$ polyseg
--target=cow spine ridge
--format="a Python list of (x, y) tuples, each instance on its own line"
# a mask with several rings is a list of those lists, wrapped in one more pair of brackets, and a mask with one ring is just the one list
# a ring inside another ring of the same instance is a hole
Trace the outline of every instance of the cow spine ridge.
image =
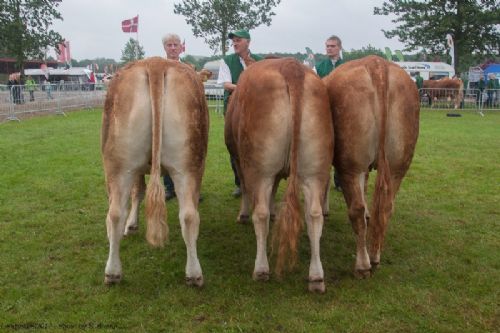
[[(377, 173), (371, 211), (371, 218), (376, 219), (372, 224), (375, 229), (380, 229), (373, 231), (377, 234), (384, 232), (387, 221), (387, 216), (384, 212), (388, 203), (390, 203), (390, 191), (392, 190), (391, 179), (391, 173), (390, 168), (386, 154), (386, 138), (388, 129), (388, 125), (389, 94), (388, 65), (382, 60), (377, 59), (376, 63), (375, 71), (380, 73), (382, 77), (378, 78), (373, 78), (373, 80), (379, 79), (382, 84), (377, 85), (377, 93), (379, 101), (378, 109), (379, 107), (380, 124), (379, 143), (377, 161)], [(373, 72), (369, 73), (374, 76)], [(372, 237), (376, 235), (371, 234)]]
[(162, 247), (168, 236), (168, 226), (166, 220), (165, 190), (161, 182), (161, 168), (162, 134), (162, 116), (164, 101), (163, 102), (165, 88), (166, 72), (156, 70), (151, 66), (147, 66), (147, 73), (151, 103), (152, 119), (152, 151), (150, 177), (146, 193), (146, 213), (147, 225), (146, 240), (153, 246), (158, 247)]
[(284, 197), (284, 201), (281, 207), (273, 232), (273, 245), (278, 247), (275, 271), (277, 276), (281, 276), (288, 261), (290, 269), (296, 264), (298, 243), (299, 235), (301, 231), (302, 223), (300, 216), (300, 206), (298, 195), (298, 151), (302, 111), (304, 78), (305, 74), (301, 64), (291, 60), (290, 63), (286, 63), (280, 68), (280, 72), (285, 80), (287, 84), (290, 101), (290, 105), (292, 120), (292, 134), (290, 148), (289, 177)]

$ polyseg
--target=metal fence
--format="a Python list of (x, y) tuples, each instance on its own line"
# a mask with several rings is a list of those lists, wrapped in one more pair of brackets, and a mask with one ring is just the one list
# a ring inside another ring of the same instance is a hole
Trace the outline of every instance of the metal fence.
[[(64, 115), (65, 111), (103, 107), (106, 93), (106, 85), (102, 84), (96, 84), (63, 83), (59, 84), (43, 84), (35, 86), (33, 89), (29, 90), (27, 86), (21, 85), (16, 85), (10, 86), (4, 85), (0, 85), (0, 122), (12, 120), (20, 121), (23, 117), (39, 114), (59, 114)], [(210, 109), (221, 114), (223, 113), (223, 87), (211, 81), (205, 83), (205, 93)]]
[(436, 109), (451, 109), (474, 110), (482, 114), (485, 111), (496, 111), (500, 110), (500, 89), (483, 89), (485, 90), (471, 89), (463, 90), (451, 89), (423, 88), (419, 90), (421, 107)]
[(20, 120), (20, 118), (38, 113), (51, 113), (64, 115), (65, 111), (77, 109), (99, 107), (103, 106), (106, 90), (103, 84), (60, 83), (62, 84), (45, 84), (37, 85), (30, 89), (26, 86), (22, 85), (11, 85), (13, 86), (0, 85), (0, 121), (11, 120)]

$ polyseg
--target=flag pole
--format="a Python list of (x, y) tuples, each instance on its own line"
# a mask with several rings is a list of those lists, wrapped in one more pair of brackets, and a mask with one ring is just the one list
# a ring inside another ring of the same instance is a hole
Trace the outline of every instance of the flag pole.
[(137, 21), (136, 38), (136, 59), (139, 60), (139, 40), (138, 36), (139, 26), (139, 15), (137, 15)]

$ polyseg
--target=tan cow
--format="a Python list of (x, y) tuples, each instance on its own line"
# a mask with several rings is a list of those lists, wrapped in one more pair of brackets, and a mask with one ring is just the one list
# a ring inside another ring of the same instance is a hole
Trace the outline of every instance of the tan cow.
[(326, 88), (315, 74), (292, 58), (266, 60), (253, 64), (243, 72), (231, 99), (225, 121), (225, 141), (231, 155), (235, 158), (242, 189), (242, 204), (238, 219), (248, 219), (249, 211), (253, 211), (252, 216), (257, 242), (257, 252), (253, 276), (254, 280), (267, 280), (269, 276), (269, 267), (266, 248), (270, 217), (275, 192), (281, 178), (288, 177), (288, 182), (284, 197), (284, 202), (276, 222), (273, 236), (277, 250), (276, 272), (279, 276), (287, 263), (291, 265), (295, 264), (298, 239), (301, 227), (299, 195), (299, 185), (304, 194), (305, 204), (305, 215), (311, 246), (311, 259), (309, 271), (309, 290), (314, 291), (325, 292), (323, 268), (320, 259), (320, 239), (323, 223), (322, 202), (327, 186), (333, 153), (333, 129)]
[[(166, 221), (165, 193), (160, 176), (168, 172), (174, 181), (179, 202), (179, 217), (183, 236), (187, 249), (186, 282), (200, 287), (203, 283), (203, 277), (196, 250), (199, 226), (198, 201), (207, 148), (208, 128), (208, 112), (202, 84), (194, 70), (185, 64), (156, 57), (139, 61), (127, 66), (113, 78), (106, 97), (102, 131), (102, 152), (109, 202), (109, 209), (106, 220), (110, 249), (105, 271), (105, 283), (110, 284), (121, 281), (122, 272), (119, 250), (120, 240), (125, 232), (137, 226), (137, 209), (145, 187), (144, 176), (147, 172), (151, 174), (146, 194), (147, 241), (154, 246), (162, 246), (168, 235), (168, 227)], [(126, 228), (127, 207), (132, 187), (132, 210)]]
[(433, 101), (438, 101), (439, 99), (443, 99), (453, 101), (454, 107), (456, 109), (458, 109), (463, 99), (463, 81), (458, 78), (443, 78), (439, 80), (423, 80), (423, 88), (420, 94), (426, 94), (428, 97), (428, 105), (431, 106)]
[[(328, 89), (334, 121), (335, 137), (335, 149), (334, 164), (340, 175), (342, 189), (348, 208), (348, 214), (356, 236), (356, 250), (355, 273), (360, 277), (370, 276), (371, 268), (376, 268), (380, 262), (381, 249), (389, 220), (394, 208), (394, 199), (402, 180), (410, 165), (418, 136), (419, 124), (419, 96), (415, 85), (406, 72), (396, 65), (376, 56), (370, 56), (359, 60), (351, 61), (341, 66), (323, 80)], [(378, 169), (371, 211), (369, 214), (365, 196), (368, 174), (371, 169)], [(369, 243), (367, 247), (367, 231)]]

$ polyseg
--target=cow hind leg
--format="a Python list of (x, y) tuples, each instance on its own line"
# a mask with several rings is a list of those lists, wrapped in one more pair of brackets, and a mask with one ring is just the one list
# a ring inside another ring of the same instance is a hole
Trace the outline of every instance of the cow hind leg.
[(249, 216), (250, 209), (250, 205), (248, 193), (245, 184), (244, 180), (240, 178), (240, 188), (242, 192), (240, 208), (237, 219), (237, 223), (243, 224), (247, 224), (250, 220), (250, 214)]
[(356, 277), (361, 278), (369, 277), (371, 270), (370, 260), (368, 255), (366, 238), (367, 232), (367, 221), (368, 211), (364, 195), (365, 181), (365, 172), (355, 175), (346, 175), (341, 174), (342, 187), (344, 196), (348, 209), (348, 213), (356, 238), (356, 257), (354, 273)]
[(107, 233), (109, 241), (109, 254), (105, 269), (105, 284), (111, 285), (120, 282), (122, 278), (122, 267), (119, 253), (120, 247), (120, 242), (124, 234), (125, 222), (127, 211), (127, 205), (133, 180), (133, 177), (126, 175), (119, 175), (108, 185), (109, 193), (109, 208), (106, 220)]
[(320, 257), (320, 241), (324, 220), (322, 202), (323, 197), (324, 199), (325, 184), (315, 180), (306, 180), (303, 186), (304, 199), (305, 203), (305, 218), (307, 226), (308, 235), (310, 240), (311, 255), (309, 272), (308, 285), (309, 291), (314, 292), (324, 293), (326, 289), (324, 281), (324, 273)]
[(199, 197), (199, 185), (194, 176), (186, 175), (185, 176), (177, 174), (173, 179), (179, 204), (179, 218), (182, 234), (187, 250), (187, 259), (185, 272), (186, 274), (186, 284), (191, 286), (202, 287), (204, 283), (201, 266), (197, 254), (197, 240), (199, 233), (200, 216), (197, 209)]
[(253, 275), (253, 279), (257, 281), (265, 281), (269, 280), (270, 273), (269, 272), (269, 266), (267, 254), (267, 240), (269, 233), (270, 207), (269, 204), (272, 196), (274, 180), (271, 179), (267, 180), (261, 180), (260, 182), (256, 182), (250, 191), (253, 195), (255, 204), (254, 205), (252, 216), (256, 238), (257, 250)]
[(134, 183), (131, 193), (131, 206), (129, 215), (126, 222), (124, 234), (126, 236), (137, 233), (138, 229), (138, 217), (140, 205), (144, 198), (146, 186), (145, 181), (145, 175), (139, 175)]
[(382, 248), (387, 228), (388, 222), (392, 215), (394, 208), (394, 204), (395, 196), (398, 190), (402, 180), (402, 176), (391, 177), (390, 189), (385, 197), (381, 201), (381, 207), (377, 208), (380, 210), (380, 214), (371, 214), (373, 215), (369, 225), (369, 241), (370, 239), (369, 252), (370, 260), (372, 267), (372, 272), (379, 267)]

